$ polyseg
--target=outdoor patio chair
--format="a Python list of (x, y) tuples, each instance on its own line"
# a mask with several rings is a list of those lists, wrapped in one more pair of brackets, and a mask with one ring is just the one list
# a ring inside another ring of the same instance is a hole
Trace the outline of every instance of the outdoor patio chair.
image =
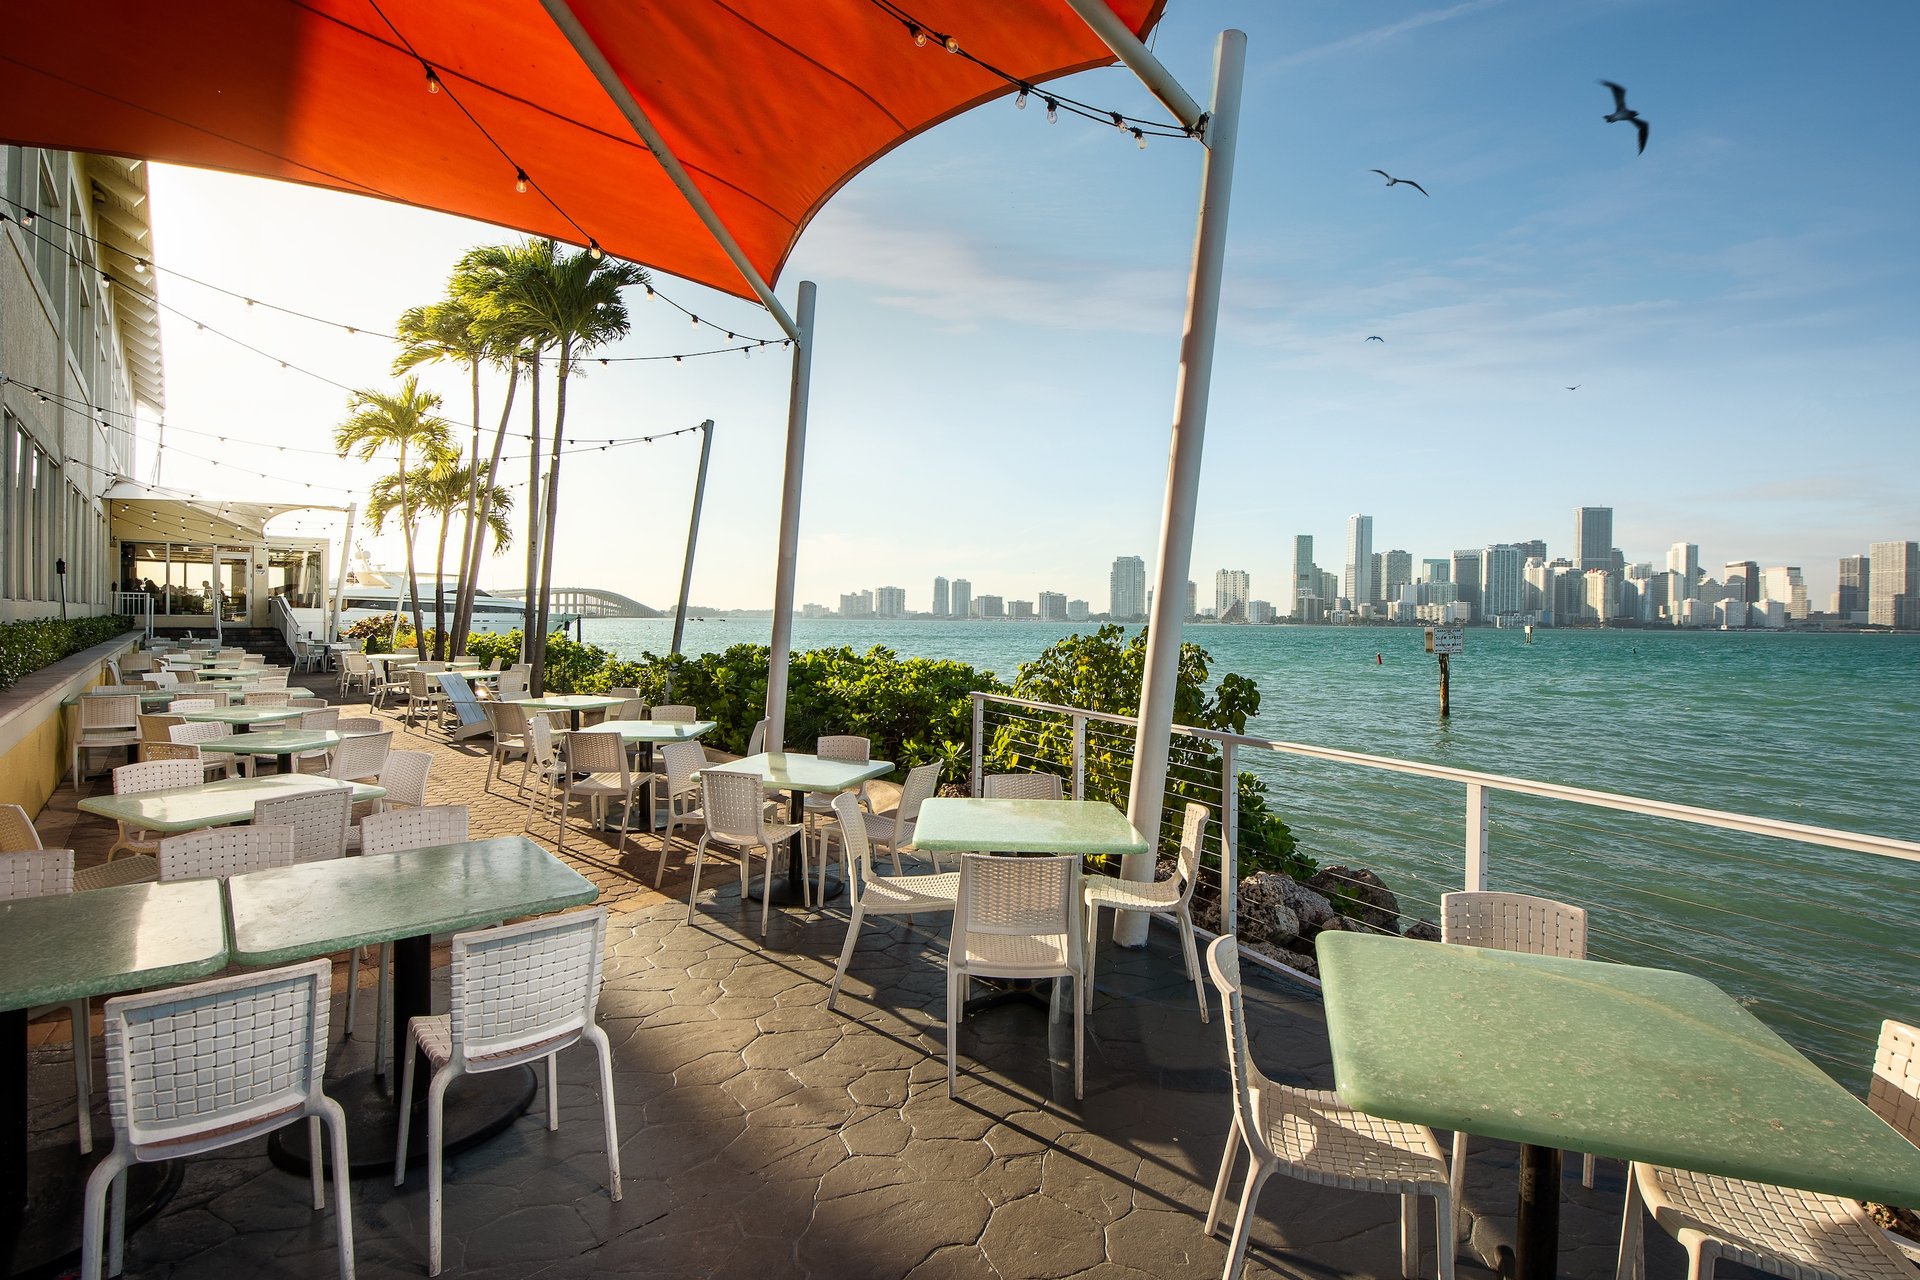
[[(890, 855), (894, 874), (901, 874), (900, 854), (912, 847), (913, 833), (921, 806), (938, 791), (941, 767), (937, 761), (910, 769), (893, 809), (883, 813), (863, 812), (863, 822), (868, 840), (878, 852), (883, 851)], [(928, 853), (934, 872), (942, 870), (938, 853)]]
[[(320, 707), (312, 710), (304, 711), (298, 723), (300, 730), (337, 732), (342, 713), (338, 707)], [(327, 748), (298, 753), (294, 758), (295, 772), (324, 773), (331, 759), (332, 751)]]
[(1100, 909), (1132, 911), (1173, 913), (1179, 930), (1188, 977), (1193, 982), (1203, 1023), (1209, 1020), (1208, 1003), (1202, 979), (1190, 906), (1197, 880), (1205, 832), (1211, 816), (1209, 808), (1199, 803), (1189, 803), (1185, 810), (1183, 833), (1176, 857), (1176, 870), (1173, 878), (1140, 883), (1104, 874), (1087, 875), (1084, 886), (1087, 920), (1086, 997), (1091, 1011)]
[[(551, 721), (545, 714), (526, 715), (527, 733), (527, 747), (521, 778), (521, 790), (528, 800), (523, 825), (523, 832), (531, 830), (536, 806), (544, 818), (557, 808), (558, 789), (562, 781), (563, 767), (557, 737)], [(529, 773), (536, 773), (535, 785), (529, 789)], [(560, 810), (559, 820), (564, 825), (564, 810)]]
[(410, 729), (419, 713), (430, 714), (436, 722), (443, 718), (446, 704), (446, 695), (432, 677), (435, 673), (427, 670), (428, 664), (418, 664), (406, 673), (408, 700), (404, 721)]
[(587, 799), (591, 820), (603, 824), (608, 817), (607, 806), (617, 797), (623, 807), (617, 853), (625, 853), (636, 790), (647, 780), (629, 770), (626, 749), (618, 733), (581, 731), (568, 734), (565, 741), (566, 766), (561, 777), (562, 791), (558, 842), (560, 851), (565, 852), (568, 814), (576, 798)]
[(117, 686), (123, 684), (123, 674), (121, 664), (117, 659), (108, 658), (104, 663), (104, 667), (111, 684)]
[[(626, 696), (620, 706), (613, 711), (607, 718), (621, 721), (646, 719), (649, 708), (647, 702), (638, 696)], [(610, 691), (610, 696), (623, 696), (617, 691)]]
[[(469, 810), (464, 804), (396, 810), (367, 816), (360, 825), (362, 856), (378, 856), (467, 841), (470, 836)], [(379, 943), (376, 971), (376, 1039), (373, 1074), (384, 1081), (388, 1059), (388, 1039), (392, 1017), (392, 942)], [(353, 1037), (356, 1021), (360, 965), (366, 950), (365, 946), (353, 949), (349, 966), (348, 1002), (343, 1039)]]
[(37, 850), (43, 848), (43, 843), (32, 820), (23, 807), (16, 804), (0, 804), (0, 851), (14, 851)]
[(653, 887), (658, 888), (662, 882), (668, 855), (676, 829), (684, 825), (705, 825), (704, 814), (700, 807), (702, 795), (700, 773), (709, 763), (703, 744), (696, 741), (664, 743), (658, 750), (667, 778), (664, 791), (667, 815), (661, 838), (661, 850)]
[(375, 708), (385, 708), (396, 698), (404, 700), (409, 696), (410, 685), (403, 670), (396, 670), (389, 664), (384, 667), (385, 677), (377, 679), (373, 677), (369, 668), (370, 689), (369, 698), (370, 705)]
[(955, 910), (959, 886), (959, 873), (940, 873), (905, 876), (898, 874), (883, 876), (873, 871), (872, 846), (867, 836), (867, 815), (860, 809), (857, 799), (849, 792), (834, 796), (833, 808), (850, 862), (859, 866), (858, 884), (850, 887), (853, 903), (848, 929), (831, 984), (827, 1007), (833, 1011), (865, 917), (869, 915), (902, 915), (911, 922), (912, 915), (951, 913)]
[(296, 832), (292, 826), (239, 825), (192, 832), (161, 839), (158, 849), (159, 877), (161, 881), (208, 877), (222, 878), (258, 870), (290, 866), (294, 860)]
[(754, 726), (750, 734), (746, 752), (748, 756), (763, 754), (766, 750), (766, 738), (771, 720), (762, 717)]
[[(443, 1194), (442, 1112), (447, 1087), (460, 1076), (546, 1062), (547, 1128), (558, 1131), (557, 1052), (584, 1040), (593, 1047), (598, 1060), (610, 1199), (618, 1201), (622, 1194), (610, 1044), (596, 1020), (605, 948), (606, 907), (596, 908), (455, 935), (451, 946), (449, 1015), (411, 1018), (407, 1033), (420, 1052), (406, 1054), (401, 1096), (411, 1096), (417, 1060), (424, 1053), (434, 1068), (427, 1090), (429, 1215), (429, 1274), (438, 1274), (442, 1266)], [(399, 1109), (394, 1185), (404, 1186), (412, 1107)]]
[(756, 773), (727, 772), (724, 768), (709, 768), (700, 773), (705, 830), (695, 848), (689, 895), (688, 924), (693, 922), (702, 861), (709, 843), (716, 840), (734, 850), (739, 860), (742, 906), (747, 906), (750, 858), (754, 848), (764, 851), (763, 886), (760, 933), (766, 935), (771, 899), (771, 867), (777, 846), (801, 831), (801, 824), (768, 823), (762, 778)]
[(164, 669), (150, 671), (142, 675), (143, 681), (157, 689), (170, 689), (178, 687), (179, 681), (177, 673)]
[(260, 800), (254, 804), (252, 823), (256, 826), (286, 825), (296, 828), (295, 865), (345, 857), (352, 802), (352, 787), (343, 785), (324, 790)]
[(283, 687), (279, 688), (269, 688), (262, 682), (261, 686), (244, 693), (244, 704), (249, 706), (288, 707), (292, 700), (292, 691)]
[(491, 745), (483, 789), (490, 789), (492, 782), (503, 773), (503, 766), (515, 759), (525, 760), (527, 749), (527, 717), (525, 708), (502, 702), (489, 700), (480, 704), (491, 729)]
[[(195, 760), (156, 760), (120, 766), (113, 771), (113, 791), (116, 796), (166, 789), (196, 787), (204, 783), (203, 763)], [(159, 835), (119, 820), (116, 839), (108, 852), (109, 864), (123, 851), (148, 859), (157, 877), (157, 863), (152, 863), (152, 855), (157, 851)]]
[(699, 719), (697, 710), (694, 706), (681, 704), (655, 705), (651, 710), (651, 719), (664, 722), (691, 723)]
[(1400, 1194), (1402, 1276), (1415, 1280), (1420, 1276), (1416, 1197), (1430, 1195), (1436, 1202), (1436, 1245), (1438, 1280), (1453, 1280), (1455, 1243), (1447, 1166), (1437, 1139), (1428, 1127), (1378, 1118), (1346, 1106), (1333, 1091), (1305, 1089), (1268, 1081), (1251, 1057), (1236, 938), (1218, 938), (1208, 948), (1207, 961), (1222, 999), (1235, 1111), (1203, 1228), (1210, 1237), (1218, 1227), (1231, 1173), (1243, 1145), (1252, 1156), (1235, 1221), (1223, 1278), (1237, 1280), (1244, 1267), (1252, 1221), (1265, 1180), (1276, 1171), (1315, 1185)]
[(516, 671), (502, 672), (499, 680), (495, 682), (496, 697), (503, 700), (521, 699), (527, 696), (529, 685), (528, 677)]
[(337, 686), (337, 691), (343, 695), (357, 691), (372, 696), (372, 666), (365, 652), (349, 651), (342, 655)]
[(71, 768), (75, 788), (78, 792), (83, 786), (83, 764), (89, 750), (120, 749), (136, 746), (140, 739), (140, 699), (138, 695), (102, 695), (79, 697), (79, 723), (71, 748)]
[(196, 694), (197, 696), (171, 699), (168, 705), (168, 714), (184, 716), (185, 714), (212, 710), (216, 709), (216, 701), (213, 697)]
[[(169, 740), (176, 745), (194, 745), (211, 740), (232, 737), (233, 727), (216, 722), (184, 722), (168, 729)], [(252, 757), (221, 752), (214, 755), (202, 755), (202, 781), (250, 774)]]
[(158, 760), (193, 760), (206, 765), (206, 758), (197, 744), (164, 742), (143, 740), (139, 747), (139, 762)]
[(970, 853), (961, 855), (953, 926), (947, 960), (946, 1022), (948, 1096), (955, 1096), (957, 1077), (957, 1034), (971, 979), (975, 977), (1013, 979), (1071, 978), (1074, 1019), (1074, 1091), (1076, 1099), (1083, 1097), (1085, 945), (1081, 935), (1081, 855), (1009, 856)]
[[(1797, 1280), (1913, 1280), (1914, 1265), (1856, 1201), (1760, 1183), (1635, 1162), (1628, 1169), (1627, 1194), (1616, 1280), (1641, 1280), (1645, 1276), (1643, 1203), (1658, 1225), (1678, 1239), (1689, 1257), (1689, 1280), (1711, 1280), (1721, 1259)], [(1869, 1107), (1907, 1139), (1920, 1146), (1920, 1028), (1887, 1019), (1882, 1024), (1867, 1100)]]
[(1059, 800), (1063, 798), (1062, 780), (1058, 775), (1043, 773), (1010, 773), (984, 776), (982, 784), (982, 797), (988, 799), (1020, 799)]
[(336, 732), (344, 736), (373, 735), (388, 731), (387, 722), (372, 716), (355, 715), (351, 716), (343, 714), (334, 727)]
[(377, 802), (376, 812), (384, 812), (392, 808), (420, 808), (426, 806), (426, 786), (432, 763), (432, 755), (428, 751), (389, 751), (379, 771), (377, 783), (387, 791), (385, 797)]
[(325, 776), (345, 782), (373, 782), (378, 778), (390, 751), (393, 734), (390, 729), (383, 732), (345, 737), (335, 750)]
[(138, 718), (142, 742), (170, 742), (171, 738), (168, 730), (175, 725), (185, 723), (183, 714), (169, 711), (165, 713), (143, 713)]
[(254, 683), (254, 691), (267, 691), (284, 690), (288, 688), (288, 673), (284, 670), (264, 672)]
[(111, 999), (105, 1005), (106, 1066), (115, 1145), (88, 1178), (83, 1219), (81, 1275), (87, 1280), (101, 1278), (103, 1242), (109, 1275), (123, 1270), (125, 1171), (131, 1164), (173, 1159), (248, 1142), (303, 1118), (308, 1121), (313, 1206), (325, 1209), (321, 1127), (324, 1122), (332, 1158), (340, 1277), (353, 1280), (354, 1267), (346, 1124), (343, 1109), (323, 1093), (331, 969), (327, 959), (292, 966)]
[[(42, 850), (37, 834), (18, 805), (0, 806), (0, 847), (8, 851), (0, 853), (0, 902), (73, 893), (73, 850)], [(79, 1151), (85, 1155), (93, 1150), (91, 1115), (91, 1048), (89, 1001), (82, 999), (54, 1005), (32, 1007), (27, 1010), (28, 1020), (38, 1019), (56, 1010), (64, 1010), (69, 1017), (75, 1085)], [(25, 834), (16, 829), (16, 822), (25, 822)], [(13, 810), (20, 816), (17, 820), (5, 811)], [(29, 834), (33, 844), (24, 843)]]
[[(833, 795), (810, 792), (803, 795), (803, 816), (807, 829), (802, 841), (811, 861), (817, 861), (824, 878), (829, 856), (826, 838), (821, 828), (824, 821), (833, 811)], [(817, 739), (815, 753), (819, 759), (850, 763), (865, 764), (871, 760), (871, 744), (869, 738), (857, 735), (826, 735)], [(866, 784), (862, 783), (856, 791), (862, 810), (870, 810)], [(806, 892), (810, 894), (813, 881), (810, 875), (806, 880)]]
[[(1574, 959), (1586, 958), (1587, 914), (1584, 909), (1549, 899), (1511, 892), (1448, 892), (1441, 896), (1442, 942)], [(1461, 1202), (1468, 1155), (1468, 1133), (1458, 1131), (1453, 1136), (1450, 1191), (1456, 1205)], [(1584, 1188), (1594, 1187), (1596, 1157), (1585, 1153), (1581, 1180)]]

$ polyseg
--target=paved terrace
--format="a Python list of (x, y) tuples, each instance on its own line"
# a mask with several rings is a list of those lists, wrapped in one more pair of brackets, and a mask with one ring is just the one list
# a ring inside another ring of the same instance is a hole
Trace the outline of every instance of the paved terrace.
[[(447, 1163), (447, 1274), (478, 1276), (947, 1277), (1215, 1277), (1224, 1265), (1224, 1244), (1200, 1231), (1231, 1114), (1220, 1020), (1200, 1024), (1173, 934), (1156, 927), (1147, 949), (1103, 953), (1088, 1034), (1085, 1101), (1071, 1097), (1070, 1021), (1052, 1024), (1038, 1007), (1003, 1006), (963, 1025), (959, 1099), (944, 1089), (944, 920), (868, 924), (836, 1014), (823, 1001), (847, 922), (844, 896), (820, 914), (777, 910), (763, 946), (741, 906), (730, 860), (710, 869), (695, 924), (685, 924), (685, 848), (675, 848), (662, 894), (650, 888), (659, 843), (641, 836), (624, 859), (576, 819), (564, 857), (599, 886), (612, 914), (601, 1016), (613, 1042), (625, 1199), (609, 1201), (589, 1051), (562, 1055), (561, 1129), (547, 1133), (539, 1104), (502, 1136)], [(272, 1167), (260, 1143), (185, 1161), (183, 1188), (163, 1214), (128, 1241), (130, 1276), (333, 1276), (332, 1220), (309, 1211), (305, 1181)], [(1320, 1188), (1278, 1177), (1269, 1182), (1253, 1237), (1249, 1276), (1392, 1278), (1399, 1273), (1396, 1198)], [(1320, 1004), (1311, 989), (1250, 973), (1254, 1053), (1274, 1078), (1322, 1088), (1333, 1083)], [(358, 1274), (371, 1278), (424, 1275), (426, 1188), (418, 1170), (403, 1189), (374, 1177), (353, 1184)], [(395, 745), (434, 751), (429, 801), (469, 805), (476, 835), (519, 831), (525, 809), (511, 780), (484, 788), (484, 742), (457, 744), (399, 726)], [(1599, 1188), (1585, 1192), (1570, 1158), (1563, 1215), (1563, 1275), (1610, 1277), (1622, 1194), (1622, 1166), (1602, 1161)], [(1475, 1237), (1458, 1254), (1462, 1280), (1489, 1276), (1476, 1250), (1511, 1234), (1512, 1150), (1476, 1143), (1466, 1198)], [(64, 1025), (56, 1018), (34, 1053), (34, 1145), (71, 1143), (71, 1077)], [(68, 786), (39, 822), (49, 844), (72, 843), (85, 866), (105, 854), (110, 825), (76, 813)], [(361, 1040), (334, 1043), (330, 1071), (351, 1071), (371, 1054), (371, 999), (363, 1003)], [(1656, 1276), (1684, 1274), (1684, 1258), (1662, 1231), (1648, 1231), (1648, 1260)], [(1422, 1220), (1423, 1275), (1434, 1275), (1430, 1213)], [(337, 961), (335, 1026), (344, 1020), (344, 960)], [(103, 1093), (97, 1093), (96, 1133), (108, 1134)], [(332, 699), (332, 681), (305, 679)], [(554, 848), (550, 823), (535, 836)]]

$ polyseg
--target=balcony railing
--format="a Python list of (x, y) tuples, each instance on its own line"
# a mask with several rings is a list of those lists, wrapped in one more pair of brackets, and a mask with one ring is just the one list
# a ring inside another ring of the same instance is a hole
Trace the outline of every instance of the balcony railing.
[[(1697, 972), (1743, 1001), (1788, 1040), (1848, 1084), (1862, 1088), (1882, 1017), (1920, 1020), (1920, 971), (1913, 939), (1920, 936), (1920, 842), (1427, 763), (1175, 725), (1161, 848), (1169, 850), (1182, 805), (1197, 798), (1215, 813), (1203, 859), (1201, 894), (1218, 896), (1221, 931), (1240, 933), (1238, 883), (1253, 867), (1241, 849), (1238, 774), (1251, 773), (1268, 787), (1267, 803), (1328, 873), (1333, 892), (1361, 887), (1349, 872), (1363, 867), (1381, 875), (1399, 902), (1398, 929), (1439, 918), (1439, 896), (1452, 889), (1500, 889), (1552, 897), (1588, 908), (1590, 957)], [(1127, 801), (1134, 723), (1130, 718), (978, 692), (974, 698), (973, 791), (983, 773), (1002, 766), (1058, 772), (1074, 797)]]
[(154, 602), (152, 594), (144, 591), (126, 591), (114, 590), (113, 595), (113, 607), (115, 613), (133, 618), (141, 627), (147, 641), (154, 637)]

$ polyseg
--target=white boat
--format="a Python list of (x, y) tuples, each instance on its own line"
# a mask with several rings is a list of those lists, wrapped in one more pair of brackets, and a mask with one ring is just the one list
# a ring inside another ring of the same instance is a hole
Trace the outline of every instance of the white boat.
[[(374, 569), (363, 563), (349, 572), (341, 599), (340, 629), (344, 631), (363, 619), (400, 612), (412, 615), (405, 570)], [(476, 590), (470, 633), (504, 633), (524, 628), (526, 611), (523, 600), (489, 594), (485, 589)], [(436, 578), (430, 574), (419, 575), (422, 621), (429, 628), (434, 627)], [(452, 617), (458, 583), (453, 579), (439, 579), (437, 586), (447, 617)], [(549, 634), (560, 631), (578, 621), (578, 614), (549, 613)]]

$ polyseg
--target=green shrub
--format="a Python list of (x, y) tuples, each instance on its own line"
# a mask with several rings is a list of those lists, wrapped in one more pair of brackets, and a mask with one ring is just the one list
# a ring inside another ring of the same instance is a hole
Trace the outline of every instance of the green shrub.
[(0, 624), (0, 690), (9, 687), (23, 677), (81, 651), (102, 643), (133, 629), (134, 623), (125, 615), (110, 614), (67, 619), (43, 618)]

